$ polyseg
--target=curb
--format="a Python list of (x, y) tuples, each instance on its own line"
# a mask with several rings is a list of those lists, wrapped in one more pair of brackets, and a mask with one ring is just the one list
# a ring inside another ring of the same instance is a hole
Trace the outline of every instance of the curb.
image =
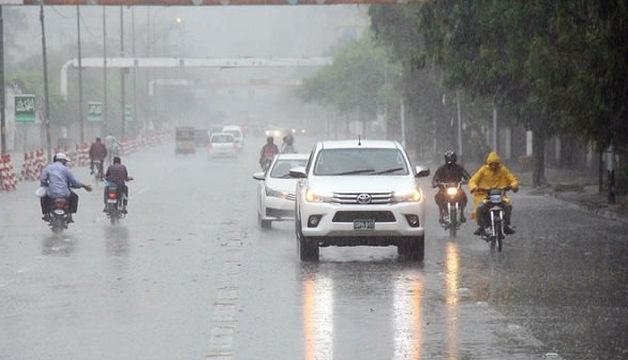
[(608, 209), (608, 205), (602, 205), (590, 202), (574, 200), (575, 199), (568, 199), (560, 196), (559, 193), (552, 192), (548, 192), (547, 195), (552, 197), (558, 200), (569, 203), (574, 205), (578, 208), (591, 214), (604, 218), (616, 221), (626, 225), (628, 225), (628, 217), (612, 209)]

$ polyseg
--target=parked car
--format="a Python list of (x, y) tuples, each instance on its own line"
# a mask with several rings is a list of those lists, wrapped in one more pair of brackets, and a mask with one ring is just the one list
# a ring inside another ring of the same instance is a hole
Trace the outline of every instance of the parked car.
[(234, 125), (228, 125), (223, 127), (222, 132), (225, 133), (231, 134), (233, 136), (238, 149), (240, 152), (243, 148), (244, 144), (244, 137), (243, 132), (240, 126)]
[(301, 260), (319, 260), (319, 246), (354, 246), (358, 245), (379, 246), (397, 246), (399, 255), (410, 260), (422, 260), (424, 256), (424, 213), (425, 201), (423, 193), (417, 182), (417, 177), (429, 176), (429, 169), (413, 168), (405, 151), (399, 143), (391, 141), (327, 141), (317, 143), (311, 154), (306, 167), (295, 168), (290, 171), (292, 177), (304, 179), (297, 183), (295, 231)]
[(266, 172), (260, 172), (253, 175), (253, 179), (258, 180), (258, 187), (257, 191), (258, 199), (258, 223), (263, 228), (270, 228), (273, 221), (279, 221), (294, 220), (295, 194), (297, 179), (290, 177), (290, 169), (305, 166), (308, 159), (309, 154), (280, 154), (275, 157)]
[(208, 158), (225, 157), (229, 157), (233, 158), (237, 157), (238, 151), (237, 145), (235, 140), (232, 134), (224, 133), (215, 133), (210, 137), (210, 142), (207, 147), (208, 151)]

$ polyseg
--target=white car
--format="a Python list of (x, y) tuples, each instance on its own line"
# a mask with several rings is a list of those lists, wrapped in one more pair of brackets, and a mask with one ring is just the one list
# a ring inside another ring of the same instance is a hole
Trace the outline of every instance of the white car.
[(222, 132), (225, 133), (231, 134), (234, 138), (235, 142), (237, 145), (238, 150), (242, 150), (243, 149), (244, 141), (244, 135), (242, 130), (240, 126), (234, 125), (228, 125), (223, 127)]
[(398, 143), (391, 141), (327, 141), (317, 143), (305, 168), (295, 168), (290, 171), (292, 177), (304, 179), (297, 184), (295, 229), (301, 260), (318, 260), (320, 246), (354, 246), (358, 245), (379, 246), (397, 245), (399, 255), (412, 260), (422, 260), (424, 256), (424, 246), (425, 202), (424, 195), (417, 182), (417, 178), (428, 176), (431, 171), (419, 167), (413, 168), (404, 148)]
[(267, 171), (254, 174), (253, 178), (258, 180), (258, 222), (262, 228), (269, 228), (273, 221), (279, 221), (294, 220), (295, 198), (295, 194), (297, 179), (290, 177), (290, 169), (297, 167), (304, 167), (308, 159), (309, 154), (280, 154), (275, 156)]
[(229, 157), (233, 158), (237, 157), (238, 152), (238, 148), (233, 135), (226, 133), (216, 133), (211, 135), (210, 141), (207, 147), (208, 154), (208, 158), (223, 157)]

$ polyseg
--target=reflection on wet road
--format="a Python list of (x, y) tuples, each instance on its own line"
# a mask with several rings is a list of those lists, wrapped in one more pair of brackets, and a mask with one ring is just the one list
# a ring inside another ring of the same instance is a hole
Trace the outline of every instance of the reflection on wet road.
[(305, 348), (305, 360), (328, 360), (333, 359), (333, 335), (334, 331), (333, 326), (334, 322), (333, 311), (333, 283), (330, 278), (318, 277), (315, 275), (310, 275), (303, 282), (303, 316)]
[[(626, 302), (628, 251), (627, 227), (587, 216), (552, 200), (520, 193), (515, 196), (517, 235), (507, 238), (503, 253), (491, 253), (484, 242), (471, 235), (473, 224), (463, 226), (457, 239), (450, 239), (435, 221), (436, 206), (428, 202), (426, 261), (419, 264), (399, 262), (395, 247), (323, 248), (320, 264), (303, 263), (298, 259), (293, 227), (289, 222), (274, 224), (271, 229), (260, 229), (256, 222), (255, 182), (250, 177), (257, 169), (257, 149), (251, 148), (235, 161), (209, 161), (203, 156), (175, 159), (167, 146), (128, 159), (134, 180), (128, 215), (117, 227), (107, 223), (101, 211), (101, 192), (81, 193), (81, 211), (66, 233), (53, 236), (44, 224), (32, 224), (39, 214), (30, 187), (0, 196), (14, 211), (0, 218), (0, 343), (0, 358), (5, 359), (248, 359), (452, 359), (538, 359), (551, 352), (570, 359), (620, 359), (628, 352), (628, 306)], [(559, 229), (553, 219), (560, 217), (566, 225)], [(585, 234), (595, 230), (595, 242)]]
[(448, 242), (446, 248), (445, 270), (446, 300), (446, 311), (447, 315), (446, 322), (447, 329), (446, 348), (445, 352), (448, 360), (458, 360), (458, 323), (459, 319), (458, 307), (459, 297), (458, 293), (459, 289), (459, 259), (458, 250), (455, 244)]

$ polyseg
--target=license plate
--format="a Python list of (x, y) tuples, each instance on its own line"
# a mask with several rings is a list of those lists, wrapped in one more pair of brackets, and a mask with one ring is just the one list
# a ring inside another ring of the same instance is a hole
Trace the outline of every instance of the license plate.
[(354, 230), (359, 231), (370, 231), (375, 230), (375, 221), (373, 220), (354, 220), (353, 225)]
[(117, 202), (117, 200), (115, 199), (109, 199), (108, 198), (107, 203), (112, 204), (116, 204)]

